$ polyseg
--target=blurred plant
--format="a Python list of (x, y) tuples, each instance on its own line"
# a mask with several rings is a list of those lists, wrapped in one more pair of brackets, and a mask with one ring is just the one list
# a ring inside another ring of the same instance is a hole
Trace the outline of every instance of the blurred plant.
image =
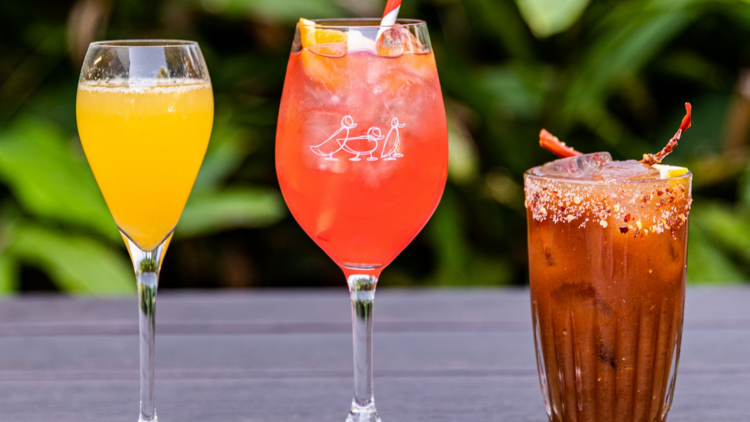
[[(689, 166), (695, 175), (688, 278), (694, 282), (750, 281), (750, 166), (747, 143), (750, 132), (750, 77), (748, 44), (740, 40), (750, 39), (750, 4), (741, 0), (624, 0), (616, 2), (581, 0), (412, 0), (404, 3), (400, 16), (425, 18), (429, 23), (447, 105), (451, 157), (448, 184), (443, 201), (425, 230), (385, 273), (385, 285), (493, 285), (526, 281), (525, 217), (521, 174), (528, 168), (554, 158), (537, 146), (537, 133), (542, 126), (584, 151), (610, 150), (620, 160), (658, 150), (671, 135), (686, 100), (694, 105), (694, 126), (668, 163)], [(208, 62), (215, 91), (217, 115), (208, 154), (171, 246), (162, 278), (165, 286), (282, 286), (323, 285), (339, 281), (336, 268), (286, 214), (276, 183), (273, 161), (276, 114), (295, 20), (302, 16), (309, 18), (378, 15), (384, 0), (153, 0), (78, 0), (72, 3), (37, 0), (34, 8), (17, 2), (0, 2), (0, 38), (0, 75), (0, 292), (24, 288), (30, 267), (41, 271), (61, 289), (79, 292), (115, 293), (134, 290), (131, 271), (117, 231), (92, 178), (75, 133), (75, 86), (80, 62), (89, 42), (99, 38), (185, 38), (199, 40)]]
[(580, 16), (591, 0), (572, 0), (568, 1), (548, 0), (517, 0), (516, 2), (522, 16), (529, 26), (535, 35), (541, 38), (550, 36), (564, 31), (570, 28)]
[[(1, 93), (4, 106), (0, 108), (0, 116), (13, 117), (0, 122), (0, 180), (9, 190), (2, 203), (0, 258), (0, 291), (9, 292), (19, 288), (19, 267), (32, 267), (43, 271), (60, 289), (80, 293), (119, 294), (136, 290), (131, 266), (127, 260), (121, 238), (87, 164), (75, 132), (54, 120), (54, 113), (39, 112), (48, 99), (43, 95), (27, 100), (36, 87), (49, 77), (45, 74), (58, 64), (40, 69), (41, 55), (53, 56), (57, 61), (66, 55), (65, 47), (56, 37), (63, 27), (48, 30), (50, 35), (42, 36), (32, 53), (11, 74)], [(225, 183), (254, 149), (252, 135), (219, 109), (211, 142), (193, 193), (186, 207), (175, 237), (176, 241), (191, 236), (203, 236), (229, 229), (268, 226), (279, 220), (285, 213), (280, 194), (273, 188)], [(94, 35), (94, 28), (105, 25), (85, 19), (106, 19), (108, 4), (102, 1), (81, 0), (72, 7), (70, 25), (79, 24), (82, 28), (68, 30), (70, 42), (89, 41)], [(74, 116), (74, 102), (70, 95), (65, 95), (66, 105), (59, 105), (68, 119)], [(81, 47), (69, 48), (75, 62), (82, 60)], [(67, 92), (75, 91), (75, 79), (67, 78)], [(25, 101), (32, 111), (17, 112)]]
[[(0, 267), (0, 285), (8, 291), (18, 285), (16, 268), (20, 263), (44, 270), (58, 286), (69, 291), (83, 293), (120, 293), (134, 291), (132, 270), (124, 255), (113, 250), (115, 244), (121, 249), (121, 239), (86, 162), (77, 140), (66, 140), (62, 131), (53, 123), (39, 118), (26, 117), (20, 119), (0, 134), (0, 178), (9, 188), (19, 208), (3, 224), (3, 255)], [(285, 214), (280, 196), (274, 189), (244, 186), (224, 187), (225, 180), (249, 152), (247, 137), (230, 123), (219, 118), (216, 122), (221, 126), (215, 131), (203, 168), (176, 232), (176, 239), (207, 234), (238, 227), (261, 227), (274, 223)]]

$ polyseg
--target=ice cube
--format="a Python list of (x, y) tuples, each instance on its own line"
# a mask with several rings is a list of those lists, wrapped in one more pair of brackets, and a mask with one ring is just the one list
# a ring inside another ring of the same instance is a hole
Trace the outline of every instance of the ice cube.
[(397, 57), (402, 55), (407, 52), (416, 53), (425, 53), (425, 47), (415, 35), (410, 32), (409, 28), (401, 25), (396, 25), (384, 31), (380, 34), (375, 46), (377, 53), (382, 56)]
[(634, 160), (627, 160), (625, 161), (611, 161), (603, 164), (600, 171), (595, 177), (596, 180), (610, 181), (611, 180), (631, 180), (660, 179), (660, 172), (651, 166)]
[(537, 175), (542, 176), (577, 179), (591, 179), (599, 173), (605, 163), (612, 162), (611, 154), (604, 152), (599, 152), (597, 153), (588, 154), (572, 157), (559, 159), (545, 164), (536, 172)]

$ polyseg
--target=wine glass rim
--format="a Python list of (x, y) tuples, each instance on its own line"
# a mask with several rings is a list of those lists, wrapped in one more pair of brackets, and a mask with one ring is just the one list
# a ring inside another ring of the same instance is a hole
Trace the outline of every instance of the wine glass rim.
[(96, 41), (91, 43), (90, 46), (111, 47), (131, 48), (146, 47), (173, 47), (196, 46), (198, 45), (197, 41), (173, 39), (123, 39), (121, 40), (110, 40)]
[(427, 22), (417, 19), (398, 19), (394, 25), (381, 25), (377, 23), (382, 20), (379, 18), (333, 18), (329, 19), (313, 19), (309, 21), (316, 23), (314, 25), (306, 24), (298, 21), (297, 25), (301, 27), (330, 28), (344, 29), (351, 28), (390, 28), (396, 25), (411, 27), (418, 26), (425, 26)]

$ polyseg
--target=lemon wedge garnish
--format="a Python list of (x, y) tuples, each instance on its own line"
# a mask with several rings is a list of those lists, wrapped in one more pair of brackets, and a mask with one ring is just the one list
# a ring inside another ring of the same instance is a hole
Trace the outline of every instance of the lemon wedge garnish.
[(686, 167), (672, 166), (659, 164), (655, 164), (651, 166), (656, 169), (660, 171), (660, 177), (663, 179), (667, 179), (681, 176), (686, 174), (688, 170)]

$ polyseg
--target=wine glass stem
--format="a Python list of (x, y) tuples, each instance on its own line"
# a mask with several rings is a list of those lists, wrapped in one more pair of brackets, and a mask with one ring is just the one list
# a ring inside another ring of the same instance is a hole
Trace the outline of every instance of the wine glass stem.
[(157, 420), (155, 405), (154, 388), (154, 367), (155, 345), (155, 310), (158, 282), (158, 272), (142, 272), (137, 275), (138, 282), (139, 314), (140, 346), (140, 415), (139, 422), (152, 422)]
[(348, 421), (375, 421), (379, 420), (374, 401), (373, 388), (373, 308), (375, 292), (378, 278), (370, 275), (352, 275), (348, 277), (352, 308), (353, 348), (354, 354), (354, 397)]

